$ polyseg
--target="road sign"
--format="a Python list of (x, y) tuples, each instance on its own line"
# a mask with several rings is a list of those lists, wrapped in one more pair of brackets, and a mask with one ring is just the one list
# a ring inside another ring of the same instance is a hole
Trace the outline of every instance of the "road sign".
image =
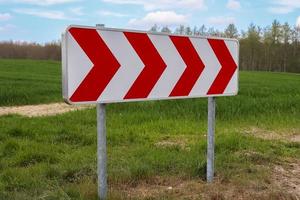
[(69, 26), (62, 38), (63, 91), (63, 95), (66, 102), (71, 103), (97, 103), (97, 123), (98, 189), (99, 199), (107, 199), (106, 144), (105, 103), (133, 101), (201, 97), (208, 97), (207, 177), (207, 182), (212, 182), (214, 173), (214, 144), (216, 96), (225, 96), (236, 95), (238, 91), (238, 64), (239, 44), (237, 40), (231, 39), (180, 36), (167, 34), (143, 32), (128, 30), (111, 29), (100, 27)]
[(237, 40), (233, 39), (227, 39), (186, 36), (182, 36), (158, 33), (92, 27), (74, 26), (70, 26), (66, 31), (63, 38), (63, 94), (66, 101), (73, 104), (80, 103), (105, 103), (148, 100), (219, 96), (227, 96), (236, 95), (238, 91), (238, 64), (239, 44)]

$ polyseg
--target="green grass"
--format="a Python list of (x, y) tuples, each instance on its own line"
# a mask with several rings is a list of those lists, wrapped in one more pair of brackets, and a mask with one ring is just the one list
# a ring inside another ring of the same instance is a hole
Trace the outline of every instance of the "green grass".
[[(15, 116), (0, 117), (0, 130), (1, 134), (0, 143), (1, 151), (0, 158), (0, 195), (5, 199), (26, 199), (37, 198), (47, 195), (53, 199), (60, 197), (65, 200), (69, 197), (76, 199), (96, 199), (96, 123), (94, 110), (88, 110), (69, 113), (54, 117), (30, 118)], [(108, 162), (109, 182), (112, 187), (127, 184), (135, 184), (142, 180), (150, 180), (155, 176), (178, 176), (185, 179), (194, 178), (205, 179), (205, 158), (206, 140), (204, 136), (205, 128), (205, 120), (200, 120), (192, 115), (181, 120), (177, 116), (170, 117), (153, 115), (148, 111), (157, 110), (146, 104), (142, 107), (148, 112), (141, 112), (140, 108), (131, 104), (126, 112), (122, 111), (122, 106), (116, 105), (108, 107), (107, 129), (108, 133)], [(250, 136), (235, 128), (239, 123), (218, 119), (217, 126), (216, 149), (216, 175), (226, 181), (241, 180), (246, 178), (250, 180), (265, 179), (266, 177), (261, 175), (264, 171), (260, 165), (270, 166), (287, 158), (300, 158), (300, 144), (296, 143), (277, 141), (267, 141)], [(162, 141), (184, 141), (186, 147), (182, 148), (179, 145), (160, 147), (155, 144)], [(90, 190), (95, 192), (84, 197), (84, 190)], [(300, 127), (290, 123), (285, 126)], [(246, 152), (255, 152), (246, 157)], [(135, 119), (132, 115), (136, 115)]]
[(22, 105), (29, 104), (38, 104), (45, 103), (62, 101), (61, 96), (61, 66), (59, 62), (51, 61), (42, 61), (24, 60), (20, 60), (0, 59), (0, 106)]
[[(96, 116), (95, 109), (89, 109), (62, 114), (57, 116), (29, 118), (15, 115), (0, 116), (0, 200), (21, 199), (96, 199), (97, 195), (96, 177)], [(179, 177), (186, 180), (191, 179), (204, 179), (206, 162), (206, 138), (207, 98), (195, 99), (114, 104), (107, 105), (107, 134), (108, 156), (108, 171), (111, 199), (122, 199), (126, 198), (117, 190), (121, 186), (127, 185), (134, 187), (143, 181), (150, 182), (155, 177)], [(275, 140), (264, 140), (244, 132), (252, 127), (275, 131), (288, 132), (293, 129), (300, 130), (300, 76), (296, 74), (253, 72), (240, 72), (240, 90), (238, 96), (217, 98), (216, 157), (216, 176), (222, 180), (222, 184), (233, 183), (247, 187), (250, 182), (255, 182), (258, 189), (270, 181), (270, 169), (275, 164), (279, 164), (289, 159), (300, 159), (300, 144), (295, 142)], [(59, 91), (51, 96), (52, 100), (60, 100), (60, 84), (55, 82), (59, 79), (58, 73), (52, 86), (46, 90)], [(10, 101), (0, 101), (4, 105), (23, 103), (14, 99), (14, 95), (18, 96), (16, 90)], [(30, 97), (25, 103), (40, 103)], [(164, 142), (173, 142), (174, 145), (159, 145)], [(34, 66), (44, 66), (33, 61), (26, 62), (35, 62)], [(59, 63), (52, 63), (55, 67)], [(14, 74), (13, 71), (7, 74)]]

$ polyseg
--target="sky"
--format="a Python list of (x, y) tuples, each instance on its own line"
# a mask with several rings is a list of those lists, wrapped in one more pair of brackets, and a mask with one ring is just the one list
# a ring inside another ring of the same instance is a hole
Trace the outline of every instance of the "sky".
[(68, 25), (81, 25), (94, 26), (97, 24), (103, 24), (107, 27), (133, 29), (144, 30), (148, 30), (155, 24), (162, 26), (167, 26), (173, 29), (181, 24), (200, 27), (203, 23), (206, 27), (212, 27), (216, 29), (223, 30), (228, 24), (233, 23), (237, 26), (239, 30), (246, 30), (250, 23), (264, 27), (271, 24), (274, 19), (278, 20), (282, 23), (287, 22), (293, 26), (300, 25), (300, 0), (0, 0), (0, 41), (7, 40), (36, 42), (43, 43), (58, 40)]

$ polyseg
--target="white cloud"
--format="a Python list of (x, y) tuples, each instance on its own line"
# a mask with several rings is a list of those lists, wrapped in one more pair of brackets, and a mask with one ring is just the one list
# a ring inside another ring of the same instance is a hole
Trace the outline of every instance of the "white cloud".
[(144, 17), (140, 19), (131, 19), (128, 24), (129, 24), (130, 27), (139, 28), (149, 28), (155, 24), (163, 26), (171, 26), (169, 27), (176, 26), (182, 24), (186, 24), (187, 22), (187, 16), (185, 15), (178, 14), (173, 11), (157, 11), (155, 12), (151, 12), (149, 13)]
[(205, 5), (204, 0), (101, 0), (104, 2), (115, 4), (119, 4), (124, 5), (128, 4), (133, 5), (143, 6), (145, 10), (153, 10), (162, 9), (162, 10), (178, 8), (183, 9), (181, 8), (190, 9), (204, 9), (205, 7)]
[(80, 16), (84, 15), (83, 10), (82, 12), (83, 8), (84, 7), (74, 7), (69, 9), (70, 13), (74, 14), (72, 15)]
[(212, 17), (208, 18), (208, 23), (214, 25), (227, 25), (233, 23), (235, 23), (235, 18), (233, 17), (229, 17), (219, 16), (217, 17)]
[(12, 17), (10, 13), (0, 13), (0, 21), (5, 21), (11, 19), (11, 17)]
[(300, 9), (300, 0), (273, 0), (272, 5), (268, 10), (273, 13), (280, 14), (284, 14), (292, 12), (296, 10), (296, 9)]
[(11, 24), (5, 24), (7, 25), (0, 26), (0, 32), (7, 32), (12, 30), (16, 28), (16, 26)]
[(63, 20), (76, 20), (76, 18), (73, 18), (66, 16), (65, 12), (53, 10), (46, 10), (28, 9), (15, 9), (14, 12), (22, 14), (30, 15), (39, 17), (44, 18), (50, 19)]
[(271, 7), (268, 9), (271, 13), (280, 14), (285, 14), (289, 13), (293, 11), (293, 9), (289, 7)]
[(228, 3), (227, 1), (226, 7), (231, 10), (239, 10), (241, 7), (240, 2), (237, 0), (228, 0)]
[(16, 0), (21, 3), (25, 3), (35, 5), (39, 5), (43, 6), (52, 5), (61, 4), (73, 2), (78, 0)]
[(120, 17), (126, 17), (129, 15), (117, 12), (115, 12), (104, 10), (102, 10), (97, 13), (100, 15), (105, 16)]
[(297, 19), (296, 24), (296, 26), (300, 28), (300, 15)]
[(11, 3), (11, 2), (15, 3), (19, 3), (35, 5), (42, 6), (47, 6), (61, 4), (75, 2), (80, 0), (0, 0), (0, 3)]

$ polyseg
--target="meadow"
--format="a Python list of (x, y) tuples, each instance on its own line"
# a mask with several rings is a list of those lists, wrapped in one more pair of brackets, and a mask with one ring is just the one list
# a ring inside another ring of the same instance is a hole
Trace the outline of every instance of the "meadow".
[(24, 105), (29, 104), (39, 104), (44, 103), (57, 102), (61, 101), (61, 72), (60, 63), (55, 61), (41, 61), (10, 59), (0, 59), (0, 106)]
[[(287, 177), (275, 177), (278, 166), (284, 169), (291, 165), (300, 164), (300, 142), (292, 139), (300, 133), (300, 74), (256, 72), (241, 72), (238, 97), (217, 97), (216, 151), (216, 166), (215, 183), (205, 184), (207, 111), (207, 98), (164, 101), (155, 101), (107, 105), (107, 131), (109, 199), (237, 199), (297, 199), (297, 194), (288, 187), (284, 188), (276, 178), (283, 179)], [(21, 199), (97, 199), (96, 150), (96, 113), (94, 108), (71, 112), (55, 116), (35, 117), (31, 118), (18, 115), (10, 115), (0, 116), (0, 200)], [(49, 61), (15, 60), (0, 60), (0, 105), (5, 106), (46, 103), (62, 101), (61, 90), (60, 63)]]

